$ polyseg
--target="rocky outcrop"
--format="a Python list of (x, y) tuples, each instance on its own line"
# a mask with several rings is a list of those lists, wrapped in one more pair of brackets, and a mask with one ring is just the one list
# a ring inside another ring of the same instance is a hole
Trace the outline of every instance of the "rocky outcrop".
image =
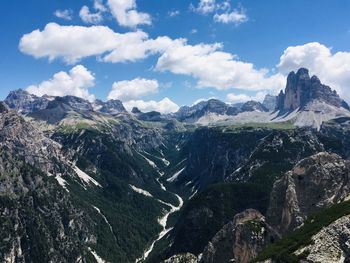
[(64, 182), (63, 176), (76, 175), (65, 158), (60, 152), (60, 146), (47, 138), (33, 126), (27, 122), (13, 110), (7, 109), (5, 105), (0, 102), (0, 227), (0, 243), (4, 245), (0, 246), (0, 262), (70, 262), (85, 258), (88, 251), (86, 246), (95, 244), (94, 227), (91, 218), (73, 202), (70, 195), (58, 182)]
[(315, 75), (310, 78), (308, 70), (304, 68), (300, 68), (296, 73), (293, 71), (288, 75), (286, 89), (285, 87), (285, 92), (281, 91), (277, 99), (277, 110), (284, 112), (292, 111), (304, 107), (309, 103), (314, 100), (323, 101), (330, 105), (340, 108), (340, 107), (344, 108), (348, 110), (350, 109), (347, 103), (339, 97), (337, 93), (328, 86), (322, 84), (319, 79)]
[(123, 105), (123, 103), (119, 100), (109, 100), (105, 102), (104, 101), (101, 105), (101, 107), (99, 110), (100, 112), (107, 113), (113, 115), (118, 114), (124, 112), (126, 112), (126, 110)]
[(60, 152), (60, 145), (47, 138), (33, 126), (25, 121), (15, 110), (8, 110), (4, 104), (0, 103), (0, 108), (4, 109), (0, 113), (0, 147), (5, 150), (8, 155), (16, 156), (20, 156), (23, 160), (48, 174), (53, 174), (56, 168), (57, 168), (56, 163), (61, 162), (66, 162)]
[(236, 215), (233, 220), (222, 228), (209, 243), (202, 254), (200, 262), (205, 263), (225, 263), (229, 262), (244, 263), (250, 262), (261, 250), (263, 248), (278, 238), (277, 234), (266, 222), (264, 216), (257, 211), (252, 209), (248, 209), (241, 213)]
[(304, 222), (308, 215), (321, 209), (343, 201), (348, 198), (350, 189), (350, 166), (349, 162), (344, 160), (336, 154), (330, 154), (325, 152), (321, 152), (308, 158), (303, 159), (290, 171), (285, 174), (281, 179), (276, 181), (271, 194), (270, 205), (267, 214), (267, 220), (271, 226), (275, 228), (280, 234), (284, 234), (293, 230)]
[(303, 254), (307, 254), (305, 261), (309, 262), (326, 263), (330, 263), (349, 262), (350, 258), (350, 246), (349, 242), (350, 238), (350, 215), (348, 215), (340, 218), (331, 224), (325, 227), (318, 233), (312, 237), (312, 244), (309, 245), (295, 252), (298, 255)]
[(133, 107), (131, 111), (131, 113), (136, 114), (138, 114), (143, 113), (138, 109), (140, 108), (134, 107)]
[(188, 253), (184, 254), (175, 255), (168, 259), (164, 261), (161, 262), (163, 263), (196, 263), (198, 262), (197, 257), (192, 254)]
[(262, 105), (270, 111), (274, 111), (276, 107), (277, 101), (277, 96), (272, 95), (268, 94), (267, 94), (264, 99), (262, 103)]

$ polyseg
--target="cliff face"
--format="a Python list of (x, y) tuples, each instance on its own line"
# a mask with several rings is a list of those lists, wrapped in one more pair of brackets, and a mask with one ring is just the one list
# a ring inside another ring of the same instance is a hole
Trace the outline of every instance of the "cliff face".
[(286, 89), (285, 87), (285, 92), (281, 91), (277, 99), (277, 104), (276, 109), (284, 112), (291, 111), (296, 109), (305, 107), (310, 101), (316, 100), (323, 101), (331, 105), (344, 108), (348, 110), (350, 109), (347, 103), (339, 97), (337, 93), (328, 86), (322, 84), (319, 79), (315, 75), (310, 78), (308, 70), (304, 68), (300, 68), (296, 73), (292, 72), (288, 75)]
[(87, 246), (92, 245), (96, 242), (92, 229), (93, 222), (89, 216), (75, 204), (68, 192), (63, 189), (65, 180), (61, 177), (75, 174), (70, 170), (66, 160), (60, 153), (59, 145), (44, 136), (15, 112), (7, 108), (4, 104), (0, 103), (0, 238), (1, 242), (0, 257), (0, 262), (74, 262), (79, 259), (84, 259), (88, 253)]
[[(302, 160), (274, 184), (271, 194), (269, 207), (265, 217), (255, 210), (249, 209), (235, 216), (233, 220), (218, 231), (205, 248), (200, 262), (207, 263), (236, 262), (243, 263), (248, 262), (257, 256), (260, 251), (270, 244), (273, 243), (303, 224), (311, 214), (321, 211), (321, 209), (330, 207), (343, 201), (348, 200), (350, 187), (350, 163), (335, 154), (321, 152)], [(349, 236), (349, 217), (347, 216), (334, 222), (313, 236), (313, 243), (299, 252), (300, 254), (307, 250), (309, 262), (340, 262), (341, 255), (346, 258), (350, 253), (346, 241)], [(316, 260), (319, 254), (321, 256), (320, 260)]]
[(267, 94), (265, 97), (263, 103), (262, 101), (262, 105), (270, 111), (271, 111), (275, 110), (277, 101), (277, 96), (272, 96), (274, 95)]
[(331, 154), (322, 152), (300, 161), (291, 171), (286, 173), (284, 177), (276, 181), (271, 194), (270, 205), (267, 214), (267, 222), (282, 234), (289, 232), (301, 225), (310, 214), (324, 208), (345, 200), (349, 196), (350, 182), (349, 162), (344, 160), (336, 154)]
[(246, 263), (256, 256), (260, 250), (266, 246), (272, 241), (277, 239), (278, 237), (274, 231), (266, 222), (264, 216), (257, 211), (252, 209), (248, 209), (241, 213), (236, 215), (233, 220), (222, 228), (209, 243), (207, 247), (205, 248), (200, 262), (207, 263), (218, 263), (235, 262)]

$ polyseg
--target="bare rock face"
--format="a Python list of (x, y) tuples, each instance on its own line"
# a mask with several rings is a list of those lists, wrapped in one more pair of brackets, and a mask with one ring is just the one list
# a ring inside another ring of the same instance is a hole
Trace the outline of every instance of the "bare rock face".
[(318, 233), (312, 237), (312, 244), (301, 249), (296, 252), (296, 254), (307, 253), (307, 262), (332, 263), (345, 262), (349, 262), (350, 258), (350, 246), (349, 242), (350, 238), (350, 216), (348, 215), (340, 218), (328, 226), (324, 228)]
[(0, 102), (0, 244), (0, 262), (74, 262), (87, 254), (86, 243), (92, 244), (97, 243), (91, 230), (93, 226), (91, 218), (73, 203), (69, 194), (54, 180), (70, 172), (66, 159), (60, 152), (60, 146), (47, 138), (33, 126), (25, 121), (16, 111), (7, 109), (8, 108)]
[(264, 99), (262, 105), (270, 111), (271, 111), (275, 110), (277, 101), (277, 97), (269, 94), (267, 94)]
[(271, 226), (278, 230), (281, 235), (291, 231), (302, 224), (308, 215), (322, 208), (331, 206), (331, 205), (345, 200), (349, 197), (350, 183), (350, 166), (349, 162), (344, 160), (336, 154), (331, 154), (322, 152), (302, 160), (290, 171), (285, 174), (281, 179), (276, 181), (271, 194), (270, 205), (267, 214), (267, 220)]
[(184, 254), (175, 255), (168, 259), (162, 262), (163, 263), (196, 263), (198, 262), (197, 257), (192, 254), (188, 253)]
[(254, 111), (267, 112), (270, 110), (264, 106), (264, 105), (259, 102), (251, 100), (247, 102), (242, 105), (241, 110), (243, 112), (250, 112)]
[(45, 109), (50, 101), (54, 98), (52, 97), (47, 96), (39, 97), (34, 95), (27, 92), (27, 91), (19, 89), (20, 90), (11, 91), (5, 100), (5, 103), (12, 109), (14, 109), (21, 113), (25, 115), (34, 112), (38, 110)]
[(305, 107), (308, 103), (314, 100), (318, 100), (323, 101), (331, 105), (344, 108), (348, 110), (350, 109), (347, 103), (339, 97), (337, 93), (328, 86), (322, 84), (319, 79), (315, 75), (310, 78), (308, 70), (304, 68), (300, 68), (296, 73), (293, 71), (288, 75), (286, 89), (285, 87), (285, 92), (281, 91), (277, 99), (277, 110), (284, 112), (292, 111), (296, 109)]
[(277, 239), (278, 237), (274, 230), (265, 222), (264, 216), (257, 211), (252, 209), (248, 209), (241, 213), (236, 215), (233, 221), (224, 226), (214, 237), (205, 249), (202, 255), (200, 262), (205, 263), (225, 263), (229, 262), (244, 263), (248, 262), (256, 256), (259, 251), (270, 243)]
[[(8, 155), (19, 156), (26, 162), (40, 169), (48, 174), (53, 174), (56, 168), (56, 162), (66, 162), (60, 152), (60, 145), (47, 138), (33, 126), (25, 121), (15, 110), (9, 110), (2, 102), (0, 105), (0, 149), (4, 149)], [(0, 157), (0, 172), (2, 161)]]

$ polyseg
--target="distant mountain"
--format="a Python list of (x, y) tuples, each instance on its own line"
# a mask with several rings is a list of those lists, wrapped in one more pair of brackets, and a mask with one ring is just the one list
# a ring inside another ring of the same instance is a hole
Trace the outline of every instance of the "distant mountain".
[(277, 98), (278, 97), (273, 95), (267, 94), (264, 99), (262, 103), (264, 107), (265, 106), (269, 111), (274, 111), (276, 107)]
[(15, 109), (19, 112), (25, 115), (49, 108), (52, 109), (58, 106), (59, 104), (68, 106), (71, 109), (78, 111), (96, 111), (113, 115), (121, 113), (126, 111), (121, 101), (117, 100), (109, 100), (105, 102), (100, 100), (97, 100), (93, 102), (74, 96), (69, 96), (59, 97), (49, 96), (45, 95), (41, 97), (34, 95), (22, 89), (18, 89), (9, 93), (9, 94), (4, 101), (11, 109)]
[(338, 94), (328, 86), (322, 84), (318, 78), (319, 77), (313, 76), (310, 78), (308, 70), (304, 68), (300, 68), (296, 74), (293, 70), (288, 76), (285, 92), (281, 91), (277, 99), (277, 104), (276, 109), (282, 112), (286, 112), (295, 110), (300, 108), (302, 110), (311, 102), (317, 100), (339, 108), (344, 108), (348, 110), (350, 109), (348, 104), (340, 98)]
[(243, 104), (240, 110), (242, 112), (251, 112), (255, 111), (264, 112), (268, 112), (269, 110), (269, 109), (259, 102), (251, 100)]
[(106, 113), (113, 115), (118, 114), (122, 112), (126, 112), (126, 110), (123, 105), (123, 103), (119, 100), (109, 100), (105, 102), (104, 102), (100, 100), (96, 100), (93, 104), (94, 105), (94, 109), (101, 112)]
[(192, 106), (184, 106), (179, 109), (179, 111), (174, 114), (179, 121), (194, 122), (198, 121), (200, 118), (209, 114), (226, 115), (230, 116), (231, 115), (235, 115), (239, 112), (239, 108), (233, 107), (219, 100), (215, 99), (211, 99), (209, 100), (200, 102)]
[(47, 96), (45, 96), (39, 97), (29, 93), (25, 90), (19, 89), (20, 90), (11, 91), (4, 101), (10, 108), (15, 109), (19, 112), (26, 115), (27, 114), (31, 113), (38, 110), (45, 109), (50, 101), (54, 98), (53, 97)]
[(243, 103), (232, 105), (227, 104), (219, 100), (215, 99), (211, 99), (207, 101), (202, 101), (195, 105), (190, 107), (186, 106), (181, 107), (178, 112), (173, 115), (180, 121), (191, 123), (199, 123), (204, 124), (214, 123), (219, 120), (229, 119), (230, 117), (235, 116), (243, 112), (252, 112), (256, 111), (261, 112), (268, 112), (267, 108), (259, 102), (254, 101), (250, 101)]

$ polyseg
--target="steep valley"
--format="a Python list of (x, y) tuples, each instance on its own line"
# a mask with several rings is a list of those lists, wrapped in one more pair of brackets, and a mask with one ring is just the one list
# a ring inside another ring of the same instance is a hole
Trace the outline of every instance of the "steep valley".
[[(269, 96), (265, 105), (251, 101), (239, 106), (212, 100), (181, 108), (178, 113), (165, 115), (154, 112), (143, 113), (137, 110), (128, 113), (120, 101), (92, 102), (72, 96), (60, 97), (37, 97), (24, 91), (13, 91), (0, 107), (0, 262), (135, 262), (166, 263), (185, 262), (218, 263), (236, 262), (245, 263), (254, 260), (264, 262), (323, 262), (347, 262), (350, 255), (347, 245), (349, 212), (348, 203), (349, 192), (350, 122), (345, 101), (302, 69), (289, 78), (286, 91), (278, 97)], [(295, 122), (311, 112), (309, 105), (329, 102), (330, 109), (338, 107), (331, 115), (327, 112), (315, 122)], [(257, 122), (251, 121), (235, 122), (237, 115), (252, 116), (270, 116), (290, 114), (295, 117), (279, 121)], [(203, 119), (215, 115), (227, 116), (228, 120), (203, 124)], [(321, 242), (323, 238), (333, 243), (331, 255), (326, 255), (327, 244)], [(272, 113), (274, 101), (282, 108)], [(323, 256), (323, 261), (314, 260), (320, 252)], [(293, 100), (294, 92), (301, 99)], [(338, 116), (329, 120), (329, 116)]]

